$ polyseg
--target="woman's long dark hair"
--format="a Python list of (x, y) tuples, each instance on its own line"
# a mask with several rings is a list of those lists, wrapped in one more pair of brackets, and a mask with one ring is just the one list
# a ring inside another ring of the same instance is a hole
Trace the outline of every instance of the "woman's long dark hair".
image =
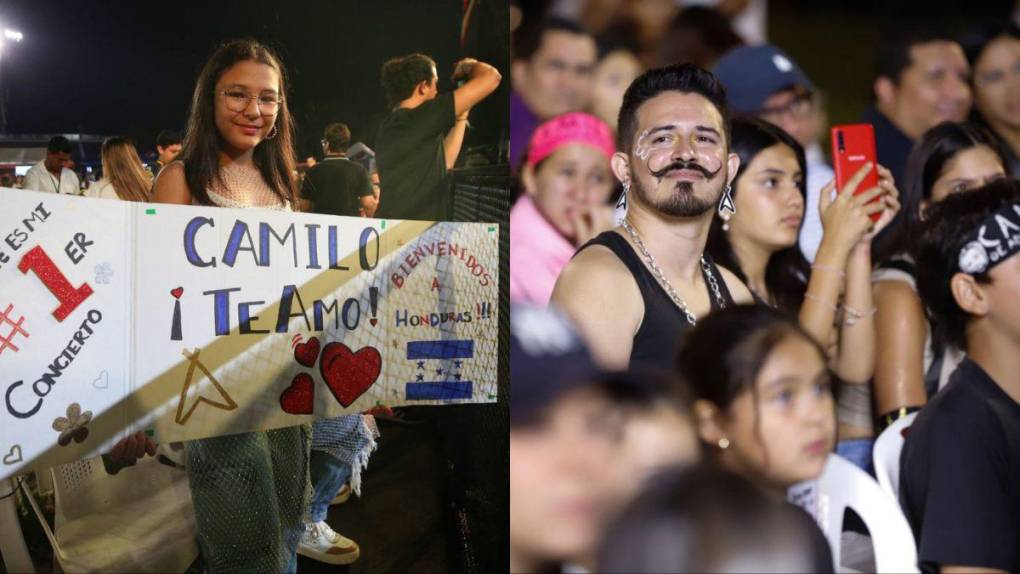
[(297, 184), (294, 176), (295, 162), (293, 147), (293, 121), (289, 111), (286, 95), (288, 82), (286, 72), (278, 57), (266, 46), (254, 40), (233, 40), (221, 46), (211, 55), (200, 74), (194, 91), (185, 135), (180, 156), (184, 164), (186, 181), (192, 196), (201, 204), (212, 204), (207, 191), (214, 180), (220, 178), (219, 153), (223, 142), (215, 121), (215, 99), (216, 85), (224, 73), (238, 62), (253, 61), (268, 65), (278, 73), (280, 84), (279, 93), (282, 101), (275, 119), (276, 137), (264, 139), (254, 148), (253, 162), (268, 186), (283, 200), (290, 201), (292, 206), (297, 206)]
[[(804, 150), (797, 141), (780, 128), (766, 121), (757, 118), (737, 116), (732, 120), (730, 149), (740, 157), (740, 165), (732, 185), (732, 194), (736, 196), (741, 178), (755, 157), (762, 151), (775, 145), (785, 145), (794, 152), (803, 176), (798, 187), (806, 206), (806, 163)], [(770, 296), (781, 310), (797, 314), (803, 302), (810, 265), (796, 244), (773, 253), (766, 266), (765, 282)], [(716, 263), (730, 270), (747, 284), (747, 278), (722, 226), (721, 218), (715, 217), (712, 222), (707, 243), (707, 250)]]
[(1008, 156), (1003, 144), (992, 132), (973, 122), (943, 122), (928, 130), (915, 145), (908, 158), (904, 172), (904, 180), (900, 187), (901, 210), (887, 228), (874, 239), (873, 260), (876, 266), (881, 266), (893, 256), (909, 252), (911, 245), (911, 238), (915, 236), (920, 222), (920, 207), (923, 201), (931, 201), (933, 187), (948, 163), (961, 152), (980, 146), (986, 146), (998, 156), (1005, 170), (1009, 169)]

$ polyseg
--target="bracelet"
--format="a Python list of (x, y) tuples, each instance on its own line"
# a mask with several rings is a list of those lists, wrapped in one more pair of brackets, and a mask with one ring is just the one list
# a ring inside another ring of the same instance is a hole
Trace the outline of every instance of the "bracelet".
[(814, 296), (808, 293), (804, 295), (805, 298), (816, 302), (816, 303), (828, 305), (832, 309), (834, 313), (839, 313), (839, 306), (833, 304), (827, 301)]
[(843, 308), (847, 315), (844, 324), (848, 326), (853, 326), (859, 319), (870, 318), (875, 315), (877, 311), (877, 307), (873, 307), (869, 312), (863, 313), (853, 308), (843, 304)]
[(821, 264), (812, 264), (810, 268), (814, 269), (836, 273), (841, 277), (845, 279), (845, 271), (835, 267)]
[(920, 411), (922, 407), (912, 406), (910, 407), (902, 407), (878, 417), (877, 422), (876, 436), (882, 432), (886, 428), (896, 421), (913, 413)]

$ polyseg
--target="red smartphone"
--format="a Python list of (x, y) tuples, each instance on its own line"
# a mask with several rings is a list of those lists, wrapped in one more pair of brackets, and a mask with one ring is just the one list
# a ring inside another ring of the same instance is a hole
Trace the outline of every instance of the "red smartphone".
[[(870, 161), (874, 166), (868, 173), (855, 191), (856, 195), (878, 186), (877, 158), (873, 126), (869, 124), (846, 124), (833, 126), (831, 130), (832, 153), (837, 191), (841, 191), (848, 180), (866, 163)], [(882, 211), (870, 215), (873, 221), (880, 219)], [(872, 203), (881, 199), (877, 197)]]

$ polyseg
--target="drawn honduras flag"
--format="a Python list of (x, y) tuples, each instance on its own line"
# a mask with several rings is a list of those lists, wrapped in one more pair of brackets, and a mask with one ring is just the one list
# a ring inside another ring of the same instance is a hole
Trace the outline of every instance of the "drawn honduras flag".
[(406, 400), (437, 400), (472, 399), (473, 382), (463, 380), (462, 372), (466, 361), (474, 358), (474, 340), (433, 340), (431, 341), (412, 341), (407, 343), (406, 359), (414, 366), (415, 381), (406, 383)]

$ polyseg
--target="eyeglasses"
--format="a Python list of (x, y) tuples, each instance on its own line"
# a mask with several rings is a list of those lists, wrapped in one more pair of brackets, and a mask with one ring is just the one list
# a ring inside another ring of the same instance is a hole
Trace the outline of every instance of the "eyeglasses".
[(809, 110), (812, 97), (810, 93), (797, 94), (795, 98), (782, 105), (763, 108), (758, 113), (767, 119), (779, 119), (785, 116), (801, 117)]
[(261, 114), (267, 116), (275, 115), (278, 111), (283, 98), (277, 95), (250, 95), (245, 92), (237, 90), (218, 91), (217, 94), (224, 96), (224, 100), (228, 109), (234, 112), (244, 112), (249, 106), (249, 101), (256, 100), (258, 108)]

